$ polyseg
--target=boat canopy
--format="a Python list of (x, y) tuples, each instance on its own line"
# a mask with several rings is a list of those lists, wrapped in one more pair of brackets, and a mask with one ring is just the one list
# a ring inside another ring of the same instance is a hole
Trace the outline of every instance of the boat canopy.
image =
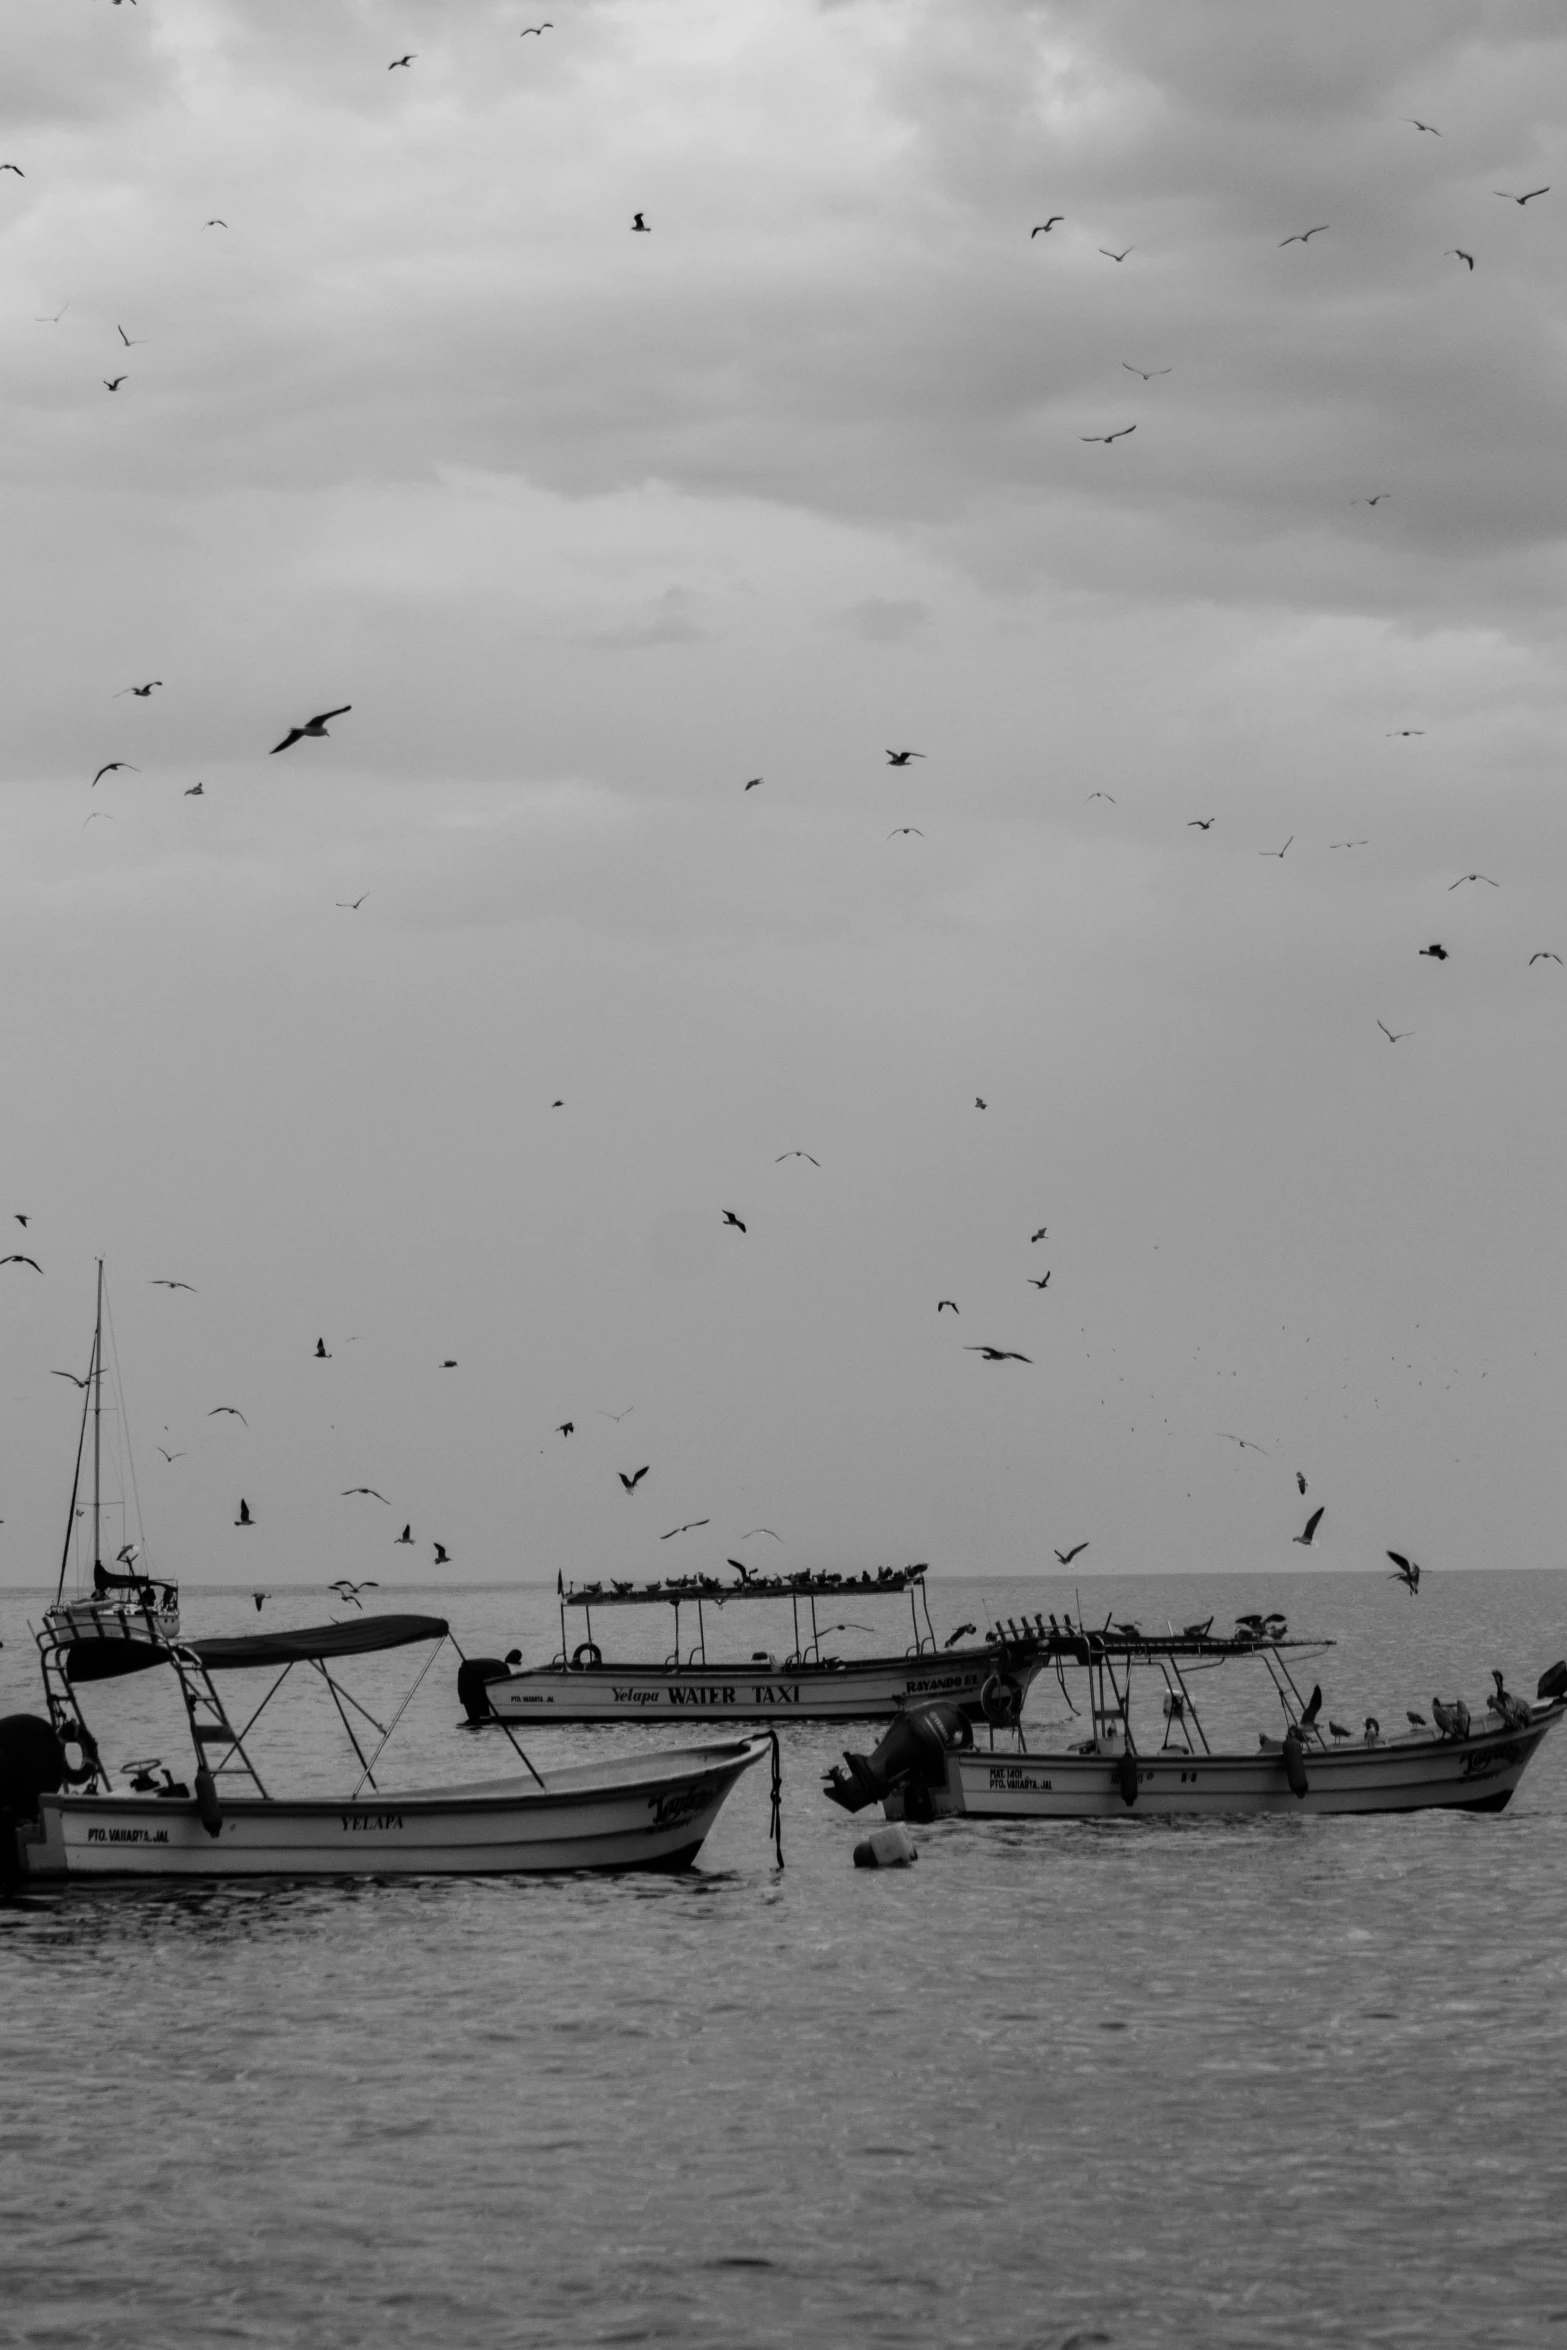
[(253, 1667), (285, 1666), (297, 1662), (358, 1655), (445, 1637), (449, 1629), (445, 1619), (419, 1614), (368, 1615), (362, 1622), (338, 1622), (272, 1633), (210, 1638), (181, 1643), (207, 1672)]

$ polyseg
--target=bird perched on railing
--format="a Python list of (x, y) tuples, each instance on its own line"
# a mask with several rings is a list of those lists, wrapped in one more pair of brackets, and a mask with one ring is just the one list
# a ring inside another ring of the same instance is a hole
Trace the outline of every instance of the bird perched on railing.
[(1527, 1702), (1506, 1692), (1501, 1671), (1493, 1667), (1492, 1676), (1495, 1685), (1494, 1708), (1508, 1727), (1518, 1729), (1530, 1727), (1533, 1719), (1531, 1709)]

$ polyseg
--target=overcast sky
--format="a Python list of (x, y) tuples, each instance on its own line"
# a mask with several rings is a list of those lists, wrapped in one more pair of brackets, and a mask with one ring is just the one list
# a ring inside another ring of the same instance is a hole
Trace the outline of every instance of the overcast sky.
[[(0, 197), (5, 526), (0, 1211), (41, 1268), (0, 1266), (0, 1580), (36, 1586), (56, 1573), (73, 1455), (96, 1255), (105, 1254), (151, 1557), (193, 1582), (425, 1572), (438, 1538), (465, 1580), (929, 1560), (942, 1573), (1022, 1572), (1086, 1538), (1078, 1571), (1299, 1568), (1291, 1537), (1319, 1501), (1326, 1567), (1557, 1565), (1563, 1510), (1564, 1050), (1567, 958), (1561, 455), (1567, 33), (1558, 7), (1319, 0), (1318, 6), (595, 0), (16, 0), (0, 80)], [(269, 754), (290, 725), (346, 702), (328, 737)]]

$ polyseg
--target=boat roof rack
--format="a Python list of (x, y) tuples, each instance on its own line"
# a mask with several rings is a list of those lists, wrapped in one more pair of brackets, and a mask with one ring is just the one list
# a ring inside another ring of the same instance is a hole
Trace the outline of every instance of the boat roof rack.
[(900, 1592), (923, 1584), (928, 1564), (921, 1563), (897, 1569), (884, 1567), (857, 1575), (826, 1570), (776, 1576), (751, 1575), (737, 1584), (724, 1584), (715, 1576), (702, 1575), (672, 1577), (638, 1586), (630, 1582), (595, 1583), (563, 1587), (559, 1595), (563, 1605), (591, 1608), (700, 1601), (722, 1604), (738, 1600), (791, 1598), (828, 1595), (875, 1595)]

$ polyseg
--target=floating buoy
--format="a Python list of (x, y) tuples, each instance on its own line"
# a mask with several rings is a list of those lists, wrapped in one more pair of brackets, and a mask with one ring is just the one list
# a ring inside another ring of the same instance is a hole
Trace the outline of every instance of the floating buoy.
[(890, 1823), (874, 1831), (855, 1845), (852, 1859), (856, 1868), (888, 1868), (909, 1866), (918, 1859), (917, 1849), (906, 1827), (899, 1823)]
[(1309, 1784), (1304, 1760), (1303, 1743), (1293, 1726), (1284, 1739), (1282, 1753), (1287, 1780), (1292, 1793), (1298, 1798), (1304, 1798), (1308, 1792)]
[(203, 1763), (196, 1772), (194, 1781), (196, 1805), (202, 1824), (209, 1836), (216, 1838), (222, 1833), (222, 1809), (211, 1770)]
[(1120, 1755), (1115, 1765), (1115, 1780), (1123, 1802), (1129, 1808), (1136, 1803), (1138, 1790), (1138, 1774), (1137, 1757), (1130, 1749)]

